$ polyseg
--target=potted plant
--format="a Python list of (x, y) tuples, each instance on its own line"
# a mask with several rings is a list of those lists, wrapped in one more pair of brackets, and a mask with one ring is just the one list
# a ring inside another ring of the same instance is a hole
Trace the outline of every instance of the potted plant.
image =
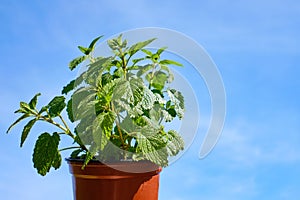
[[(61, 165), (62, 160), (60, 152), (66, 150), (73, 150), (67, 161), (70, 166), (70, 171), (73, 175), (74, 189), (74, 199), (80, 200), (85, 199), (120, 199), (124, 200), (131, 199), (158, 199), (159, 173), (162, 167), (168, 166), (168, 156), (176, 156), (184, 147), (184, 142), (180, 135), (174, 130), (166, 130), (165, 123), (171, 122), (175, 117), (182, 118), (184, 114), (184, 99), (181, 93), (169, 86), (174, 77), (168, 65), (183, 66), (176, 61), (160, 58), (166, 47), (153, 51), (145, 48), (156, 39), (151, 39), (128, 46), (127, 42), (121, 35), (116, 38), (106, 41), (112, 52), (112, 56), (94, 56), (95, 44), (102, 36), (98, 37), (92, 41), (89, 47), (78, 46), (83, 55), (72, 60), (69, 64), (70, 70), (74, 70), (80, 63), (85, 63), (84, 68), (79, 75), (62, 89), (62, 95), (54, 97), (46, 106), (37, 107), (37, 101), (40, 93), (36, 94), (28, 103), (20, 102), (20, 108), (14, 113), (21, 113), (20, 117), (8, 128), (7, 133), (18, 123), (28, 118), (29, 120), (22, 130), (20, 147), (22, 147), (32, 127), (39, 121), (53, 124), (58, 129), (52, 133), (44, 132), (38, 138), (35, 144), (33, 155), (33, 164), (39, 174), (43, 176), (47, 174), (51, 168), (58, 169)], [(64, 135), (72, 138), (73, 144), (60, 150), (59, 144)], [(74, 131), (70, 128), (63, 114), (64, 109), (69, 120), (74, 125)]]

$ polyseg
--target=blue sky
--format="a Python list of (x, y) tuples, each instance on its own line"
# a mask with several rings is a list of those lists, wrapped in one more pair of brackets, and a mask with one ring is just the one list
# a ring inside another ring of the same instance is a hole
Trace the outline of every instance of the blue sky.
[[(161, 173), (160, 200), (237, 199), (295, 199), (300, 196), (300, 80), (298, 76), (300, 72), (299, 62), (300, 54), (300, 2), (295, 0), (233, 1), (224, 0), (208, 1), (183, 1), (175, 0), (158, 1), (154, 0), (124, 1), (119, 0), (103, 1), (58, 0), (48, 1), (39, 1), (3, 0), (0, 5), (0, 21), (1, 25), (0, 40), (0, 77), (0, 88), (1, 94), (0, 105), (0, 149), (1, 155), (0, 189), (1, 199), (9, 200), (20, 199), (28, 200), (53, 199), (61, 200), (72, 199), (71, 177), (68, 172), (68, 167), (65, 162), (60, 170), (51, 172), (47, 177), (38, 176), (32, 166), (31, 157), (34, 142), (36, 138), (35, 132), (41, 132), (43, 127), (35, 128), (22, 149), (19, 148), (21, 125), (13, 130), (9, 136), (5, 134), (6, 129), (16, 117), (12, 112), (17, 109), (20, 100), (29, 100), (36, 92), (42, 92), (41, 104), (46, 103), (55, 95), (59, 93), (62, 86), (75, 76), (76, 72), (70, 73), (66, 64), (79, 53), (75, 46), (88, 44), (92, 38), (103, 34), (107, 37), (129, 29), (152, 26), (173, 29), (188, 35), (204, 47), (218, 67), (223, 79), (227, 96), (227, 117), (220, 141), (212, 152), (203, 161), (198, 158), (199, 151), (204, 135), (205, 125), (199, 127), (198, 134), (193, 144), (181, 158)], [(209, 114), (205, 112), (206, 106), (200, 104), (204, 111), (202, 119), (203, 124), (208, 121)]]

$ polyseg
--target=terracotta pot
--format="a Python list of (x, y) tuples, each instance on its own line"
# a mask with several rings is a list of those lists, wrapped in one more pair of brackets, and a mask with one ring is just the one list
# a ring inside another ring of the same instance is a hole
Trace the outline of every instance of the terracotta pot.
[(73, 186), (74, 200), (158, 200), (159, 178), (159, 174), (162, 168), (148, 161), (130, 162), (124, 162), (110, 163), (108, 166), (99, 162), (90, 162), (82, 171), (83, 162), (67, 159), (69, 165), (70, 173), (73, 174)]

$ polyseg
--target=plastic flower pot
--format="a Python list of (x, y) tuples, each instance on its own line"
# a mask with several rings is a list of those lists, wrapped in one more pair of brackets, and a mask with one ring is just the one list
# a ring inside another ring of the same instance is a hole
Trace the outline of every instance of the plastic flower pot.
[(159, 178), (159, 174), (162, 169), (156, 165), (148, 161), (144, 161), (134, 162), (128, 161), (111, 163), (107, 165), (95, 161), (91, 162), (82, 170), (83, 161), (70, 159), (66, 159), (69, 165), (70, 172), (73, 176), (73, 186), (74, 200), (158, 200)]

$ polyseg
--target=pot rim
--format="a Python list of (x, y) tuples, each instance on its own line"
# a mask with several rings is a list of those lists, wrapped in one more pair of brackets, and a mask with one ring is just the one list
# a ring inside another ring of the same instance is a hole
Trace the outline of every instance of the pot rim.
[(98, 160), (92, 160), (87, 164), (83, 170), (82, 170), (83, 162), (84, 164), (84, 159), (78, 158), (65, 158), (70, 167), (70, 172), (74, 171), (75, 168), (81, 169), (80, 171), (86, 171), (91, 170), (97, 168), (101, 168), (102, 170), (106, 170), (110, 169), (115, 171), (119, 171), (125, 173), (132, 173), (136, 174), (149, 173), (154, 173), (158, 174), (162, 171), (162, 167), (159, 166), (152, 162), (147, 160), (135, 161), (130, 160), (122, 161), (123, 160), (103, 163)]

